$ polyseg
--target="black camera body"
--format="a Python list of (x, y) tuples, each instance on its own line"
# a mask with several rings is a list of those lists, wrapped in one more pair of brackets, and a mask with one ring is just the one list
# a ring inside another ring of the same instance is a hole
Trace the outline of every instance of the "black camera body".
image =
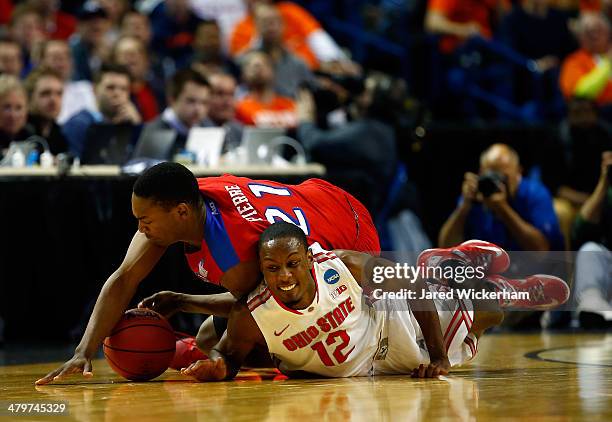
[(493, 194), (501, 191), (500, 185), (505, 185), (507, 190), (507, 177), (502, 173), (494, 171), (488, 171), (478, 177), (478, 191), (486, 198), (490, 197)]

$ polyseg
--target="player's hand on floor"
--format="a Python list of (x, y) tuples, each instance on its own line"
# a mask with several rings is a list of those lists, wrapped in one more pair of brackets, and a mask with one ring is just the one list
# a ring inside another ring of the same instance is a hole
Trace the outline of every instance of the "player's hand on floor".
[(203, 360), (199, 360), (188, 367), (181, 370), (182, 374), (192, 377), (199, 381), (217, 381), (224, 380), (227, 375), (227, 367), (224, 358), (218, 358), (213, 360), (209, 359)]
[(93, 377), (92, 366), (91, 359), (84, 357), (84, 356), (75, 354), (72, 358), (61, 366), (49, 373), (35, 382), (36, 385), (43, 385), (62, 379), (67, 376), (74, 374), (81, 373), (84, 377), (89, 378)]
[(447, 358), (442, 359), (438, 359), (433, 361), (427, 365), (420, 364), (418, 368), (413, 369), (411, 377), (416, 378), (434, 378), (440, 375), (448, 375), (451, 365)]
[(170, 291), (162, 291), (144, 299), (138, 304), (138, 308), (145, 308), (153, 310), (168, 318), (180, 311), (182, 303), (182, 294)]

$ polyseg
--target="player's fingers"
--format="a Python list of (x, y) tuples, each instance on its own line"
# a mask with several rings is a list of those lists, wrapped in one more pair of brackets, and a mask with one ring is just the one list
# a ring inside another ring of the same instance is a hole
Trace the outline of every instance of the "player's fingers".
[(50, 383), (60, 372), (61, 371), (61, 367), (52, 371), (43, 377), (35, 381), (35, 385), (42, 385)]
[(423, 377), (424, 373), (424, 368), (423, 364), (420, 364), (418, 368), (417, 367), (417, 372), (416, 377), (421, 378)]
[(227, 368), (224, 359), (218, 359), (215, 363), (215, 377), (217, 380), (221, 380), (225, 378), (227, 375)]
[(436, 366), (431, 364), (427, 367), (425, 374), (427, 378), (431, 378), (434, 376), (434, 372), (436, 368)]
[(426, 366), (421, 364), (419, 370), (419, 376), (420, 378), (424, 378), (426, 375), (427, 368)]
[(93, 372), (92, 365), (91, 361), (87, 360), (83, 368), (83, 376), (89, 378), (93, 377)]
[(193, 375), (200, 367), (203, 361), (202, 360), (198, 360), (187, 367), (182, 369), (181, 372), (182, 373), (186, 375)]
[(54, 381), (57, 380), (64, 378), (64, 377), (75, 373), (81, 370), (81, 368), (70, 365), (62, 368), (62, 369), (53, 379)]

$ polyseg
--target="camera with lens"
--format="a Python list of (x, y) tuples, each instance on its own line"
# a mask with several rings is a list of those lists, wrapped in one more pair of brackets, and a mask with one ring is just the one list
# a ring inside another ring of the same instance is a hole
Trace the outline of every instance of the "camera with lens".
[(505, 185), (507, 191), (507, 177), (502, 173), (494, 171), (488, 171), (478, 177), (478, 191), (486, 198), (490, 197), (493, 194), (501, 191), (501, 185)]

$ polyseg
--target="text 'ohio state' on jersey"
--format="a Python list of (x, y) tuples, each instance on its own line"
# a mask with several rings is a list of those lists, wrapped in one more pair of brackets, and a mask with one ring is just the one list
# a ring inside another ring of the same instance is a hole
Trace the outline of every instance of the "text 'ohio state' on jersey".
[(206, 220), (201, 251), (186, 254), (191, 270), (202, 279), (220, 285), (222, 274), (241, 262), (256, 260), (257, 244), (260, 234), (272, 223), (278, 221), (286, 221), (297, 225), (306, 233), (309, 243), (317, 242), (327, 249), (353, 249), (357, 235), (355, 214), (348, 201), (346, 192), (320, 179), (310, 179), (298, 185), (287, 185), (272, 181), (258, 180), (228, 175), (217, 177), (210, 177), (198, 179), (199, 188), (204, 198), (206, 213)]

